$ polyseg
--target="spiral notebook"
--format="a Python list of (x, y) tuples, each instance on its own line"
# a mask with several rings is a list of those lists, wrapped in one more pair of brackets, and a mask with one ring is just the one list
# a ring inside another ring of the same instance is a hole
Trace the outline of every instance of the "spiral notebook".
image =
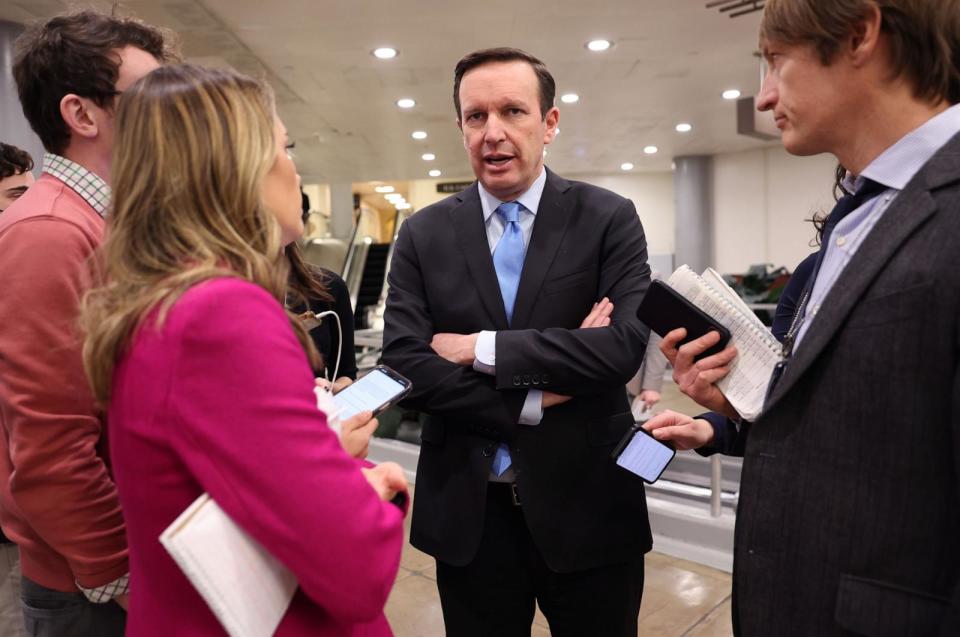
[(731, 331), (730, 344), (737, 348), (738, 354), (730, 366), (730, 373), (718, 382), (717, 386), (737, 412), (746, 420), (753, 420), (758, 417), (762, 409), (767, 387), (775, 366), (782, 358), (782, 346), (773, 336), (768, 327), (761, 322), (734, 290), (730, 288), (719, 274), (710, 267), (700, 276), (685, 264), (672, 273), (667, 282), (672, 288)]

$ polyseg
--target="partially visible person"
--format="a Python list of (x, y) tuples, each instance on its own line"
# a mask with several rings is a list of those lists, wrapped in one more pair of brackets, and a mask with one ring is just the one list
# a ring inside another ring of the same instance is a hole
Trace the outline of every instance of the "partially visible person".
[(626, 385), (628, 394), (631, 398), (631, 410), (635, 418), (646, 417), (662, 398), (663, 379), (669, 362), (659, 348), (662, 337), (651, 332), (647, 345), (642, 364), (635, 375)]
[[(631, 411), (636, 420), (645, 419), (652, 415), (652, 410), (662, 397), (663, 379), (668, 366), (667, 358), (660, 350), (661, 337), (651, 330), (648, 340), (641, 365), (634, 377), (627, 383), (626, 388), (631, 401)], [(662, 280), (662, 274), (654, 269), (651, 273), (651, 280)]]
[(108, 462), (105, 426), (84, 378), (80, 354), (81, 340), (76, 328), (79, 300), (95, 277), (88, 261), (101, 243), (109, 200), (116, 97), (132, 83), (174, 55), (164, 33), (139, 21), (88, 11), (54, 18), (30, 28), (17, 40), (13, 72), (24, 114), (45, 147), (41, 178), (0, 216), (0, 377), (0, 522), (5, 533), (19, 546), (23, 577), (22, 598), (25, 627), (29, 635), (110, 637), (123, 634), (128, 576), (127, 550), (123, 517)]
[[(761, 47), (769, 65), (758, 99), (758, 108), (773, 111), (788, 152), (798, 155), (831, 152), (847, 170), (845, 191), (825, 223), (822, 244), (784, 340), (784, 362), (771, 378), (763, 412), (746, 437), (735, 543), (733, 621), (737, 635), (960, 635), (960, 495), (960, 189), (960, 2), (953, 0), (767, 0), (761, 24)], [(726, 407), (713, 384), (726, 373), (729, 350), (692, 364), (693, 357), (718, 338), (714, 333), (680, 347), (669, 334), (662, 347), (677, 359), (676, 371), (693, 373), (690, 389), (701, 403), (721, 412)], [(646, 423), (656, 437), (698, 447), (724, 435), (708, 421), (667, 412)]]
[[(343, 279), (331, 271), (307, 264), (302, 258), (298, 244), (294, 242), (284, 247), (290, 267), (289, 285), (286, 302), (292, 312), (303, 319), (309, 330), (309, 334), (319, 354), (319, 360), (314, 368), (318, 386), (331, 390), (335, 394), (350, 385), (358, 377), (354, 342), (354, 315), (348, 290)], [(360, 458), (366, 457), (370, 440), (379, 423), (368, 411), (340, 422), (340, 438), (345, 450), (351, 455)], [(319, 319), (314, 318), (330, 311), (336, 315), (327, 314)]]
[[(19, 555), (17, 546), (0, 531), (0, 635), (18, 636), (23, 634), (23, 616), (20, 607), (20, 575)], [(34, 166), (31, 156), (26, 152), (14, 146), (0, 142), (0, 213), (22, 195), (35, 181), (31, 171)]]
[(34, 166), (33, 161), (29, 153), (11, 145), (0, 142), (0, 214), (15, 201), (20, 198), (35, 181), (32, 171)]
[[(115, 198), (104, 256), (108, 284), (89, 293), (82, 318), (87, 332), (83, 358), (97, 399), (106, 404), (111, 428), (111, 456), (127, 525), (132, 578), (128, 635), (224, 635), (216, 617), (159, 542), (159, 535), (200, 495), (207, 492), (241, 528), (292, 571), (300, 586), (277, 631), (276, 635), (391, 635), (382, 610), (399, 567), (404, 511), (389, 501), (407, 488), (401, 467), (389, 463), (373, 467), (345, 454), (317, 407), (313, 392), (316, 349), (298, 317), (283, 307), (289, 284), (289, 260), (282, 250), (302, 233), (298, 172), (285, 150), (286, 132), (275, 111), (272, 93), (265, 84), (231, 71), (174, 64), (155, 71), (128, 90), (120, 102), (115, 160)], [(313, 282), (304, 282), (315, 295), (323, 291)], [(170, 130), (190, 130), (191, 135), (169, 135)]]

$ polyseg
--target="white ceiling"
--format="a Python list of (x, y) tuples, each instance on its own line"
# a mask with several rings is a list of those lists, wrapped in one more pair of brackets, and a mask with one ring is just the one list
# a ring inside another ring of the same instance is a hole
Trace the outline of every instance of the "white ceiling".
[[(501, 45), (522, 47), (542, 59), (557, 79), (558, 93), (577, 92), (582, 99), (576, 105), (559, 104), (561, 135), (549, 149), (547, 163), (558, 172), (570, 174), (617, 173), (622, 162), (634, 162), (637, 171), (669, 170), (672, 156), (736, 151), (765, 145), (735, 133), (735, 105), (720, 98), (721, 91), (735, 86), (749, 96), (757, 91), (760, 70), (754, 55), (759, 12), (734, 19), (704, 6), (706, 0), (490, 0), (480, 3), (434, 0), (128, 0), (124, 7), (145, 20), (168, 27), (180, 34), (184, 55), (193, 62), (231, 66), (269, 80), (277, 92), (280, 112), (296, 142), (297, 163), (307, 183), (426, 178), (428, 169), (441, 168), (445, 178), (469, 177), (470, 170), (456, 126), (451, 94), (453, 67), (460, 57), (475, 49)], [(48, 17), (74, 4), (59, 0), (0, 0), (0, 18), (22, 22)], [(374, 58), (369, 51), (384, 44), (398, 48), (401, 55), (387, 62)], [(616, 43), (605, 53), (590, 53), (583, 43), (599, 36)], [(417, 107), (403, 112), (394, 105), (400, 97), (414, 97)], [(682, 120), (694, 125), (691, 134), (676, 133), (673, 126)], [(427, 130), (428, 140), (411, 140), (413, 130)], [(437, 154), (436, 162), (423, 162), (419, 156), (426, 151)], [(646, 144), (660, 147), (657, 155), (643, 155)]]

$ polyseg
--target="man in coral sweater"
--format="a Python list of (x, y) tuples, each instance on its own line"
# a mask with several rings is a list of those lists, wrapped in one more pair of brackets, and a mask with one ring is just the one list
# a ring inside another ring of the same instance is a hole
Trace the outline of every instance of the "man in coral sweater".
[(14, 74), (24, 113), (46, 149), (40, 180), (0, 216), (0, 325), (0, 461), (0, 521), (3, 531), (20, 547), (24, 622), (29, 635), (86, 636), (123, 635), (128, 578), (127, 548), (124, 523), (108, 463), (106, 432), (83, 373), (77, 321), (79, 302), (94, 277), (89, 259), (102, 240), (108, 200), (116, 96), (171, 55), (162, 32), (138, 21), (89, 12), (54, 18), (29, 30), (18, 40)]

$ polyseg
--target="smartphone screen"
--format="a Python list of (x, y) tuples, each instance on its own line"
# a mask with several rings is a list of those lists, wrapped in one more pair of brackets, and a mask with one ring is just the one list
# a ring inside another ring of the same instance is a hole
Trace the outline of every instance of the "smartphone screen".
[(630, 471), (649, 483), (656, 482), (675, 455), (675, 451), (665, 444), (657, 440), (644, 430), (637, 430), (630, 441), (619, 455), (616, 461), (618, 465)]
[(334, 403), (339, 409), (337, 416), (340, 420), (344, 420), (364, 411), (375, 411), (405, 392), (409, 384), (394, 378), (381, 368), (377, 367), (354, 383), (336, 394), (333, 398)]

